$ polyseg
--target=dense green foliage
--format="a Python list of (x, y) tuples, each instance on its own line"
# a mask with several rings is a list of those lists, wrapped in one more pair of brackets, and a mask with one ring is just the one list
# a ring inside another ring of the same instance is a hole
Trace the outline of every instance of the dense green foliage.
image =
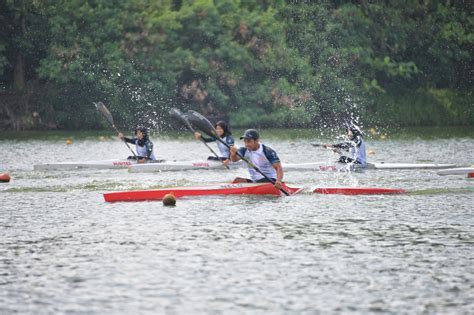
[(78, 129), (103, 127), (104, 123), (92, 105), (93, 101), (103, 100), (120, 125), (144, 124), (160, 129), (168, 125), (168, 108), (195, 109), (213, 117), (227, 117), (234, 126), (287, 126), (310, 127), (322, 124), (338, 124), (341, 120), (356, 119), (367, 125), (427, 125), (474, 124), (474, 111), (471, 80), (474, 18), (468, 1), (405, 0), (395, 1), (339, 1), (161, 0), (88, 0), (7, 0), (0, 3), (0, 129), (50, 128), (73, 128)]

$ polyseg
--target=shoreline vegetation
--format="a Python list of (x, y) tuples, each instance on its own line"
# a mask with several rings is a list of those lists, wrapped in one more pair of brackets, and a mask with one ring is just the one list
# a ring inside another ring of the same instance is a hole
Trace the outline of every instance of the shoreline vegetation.
[(411, 126), (474, 126), (474, 105), (472, 91), (473, 19), (469, 1), (444, 1), (436, 0), (410, 3), (375, 1), (307, 1), (167, 0), (158, 2), (151, 0), (129, 1), (44, 1), (22, 0), (0, 2), (0, 23), (6, 27), (0, 29), (0, 130), (100, 130), (108, 127), (92, 103), (103, 100), (120, 126), (144, 125), (154, 131), (167, 130), (172, 123), (168, 114), (171, 107), (197, 110), (212, 120), (227, 119), (234, 128), (316, 128), (340, 126), (344, 121), (353, 120), (364, 126), (393, 129)]

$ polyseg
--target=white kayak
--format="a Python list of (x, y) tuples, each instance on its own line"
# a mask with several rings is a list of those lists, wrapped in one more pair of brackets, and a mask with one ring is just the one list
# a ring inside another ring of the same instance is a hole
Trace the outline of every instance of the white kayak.
[(437, 174), (440, 175), (464, 175), (472, 173), (474, 173), (474, 167), (467, 167), (465, 168), (451, 168), (437, 171)]
[[(180, 161), (149, 161), (141, 165), (134, 160), (124, 159), (116, 159), (114, 160), (107, 160), (76, 162), (59, 162), (34, 165), (34, 170), (62, 170), (85, 169), (127, 169), (131, 172), (151, 172), (170, 171), (193, 170), (220, 169), (225, 169), (225, 167), (220, 161), (212, 160)], [(352, 171), (364, 168), (356, 164), (333, 163), (323, 162), (309, 162), (305, 163), (282, 163), (284, 171)], [(366, 169), (431, 169), (454, 168), (455, 164), (426, 164), (394, 163), (382, 163), (368, 163)], [(229, 164), (229, 169), (243, 168), (247, 167), (246, 162), (241, 161)]]
[[(219, 169), (224, 169), (226, 168), (222, 162), (215, 160), (200, 160), (196, 161), (168, 161), (157, 163), (134, 164), (129, 166), (128, 171), (135, 173), (147, 173), (152, 172), (171, 171), (194, 170)], [(229, 163), (228, 166), (230, 169), (243, 168), (247, 165), (242, 161), (233, 163)]]
[[(308, 162), (306, 163), (282, 163), (283, 169), (287, 171), (355, 171), (365, 169), (389, 170), (404, 169), (437, 169), (454, 167), (456, 165), (450, 164), (430, 164), (396, 163), (368, 163), (365, 168), (357, 164), (334, 163), (322, 162)], [(225, 168), (221, 162), (212, 160), (206, 160), (204, 161), (173, 161), (161, 163), (134, 164), (129, 166), (129, 172), (139, 173), (169, 171), (192, 170), (223, 169)], [(230, 169), (243, 168), (247, 168), (246, 162), (240, 161), (238, 162), (229, 164)]]
[[(391, 170), (404, 169), (437, 169), (454, 167), (454, 164), (424, 164), (402, 163), (368, 163), (366, 168), (356, 164), (333, 163), (323, 162), (310, 162), (306, 163), (283, 163), (282, 166), (285, 171), (333, 171), (342, 172), (353, 171), (363, 169)], [(158, 163), (134, 164), (129, 166), (128, 171), (134, 173), (145, 173), (169, 171), (197, 170), (220, 169), (225, 169), (221, 162), (210, 160), (205, 161), (177, 161)], [(245, 168), (248, 166), (244, 162), (240, 161), (238, 162), (229, 164), (230, 169), (241, 168)]]
[(283, 164), (284, 170), (303, 170), (326, 171), (354, 171), (367, 169), (368, 170), (392, 170), (415, 169), (438, 169), (451, 168), (456, 166), (453, 164), (443, 164), (409, 163), (387, 163), (383, 162), (367, 163), (367, 167), (364, 167), (359, 164), (348, 164), (336, 162), (335, 163), (319, 162), (313, 162), (311, 163), (289, 164)]
[[(221, 162), (213, 160), (206, 160), (204, 161), (175, 161), (160, 163), (134, 164), (128, 167), (129, 172), (140, 173), (170, 171), (193, 170), (226, 169)], [(285, 171), (351, 171), (351, 166), (341, 163), (329, 164), (326, 162), (311, 162), (307, 163), (283, 163), (282, 166)], [(247, 168), (247, 164), (242, 161), (228, 164), (230, 169)]]
[(40, 164), (34, 165), (34, 170), (62, 170), (85, 169), (125, 169), (132, 165), (138, 164), (136, 160), (122, 159), (116, 159), (112, 160), (87, 161), (81, 162), (61, 162)]
[(383, 162), (367, 163), (367, 167), (364, 167), (359, 164), (348, 164), (336, 162), (335, 163), (319, 162), (313, 162), (309, 163), (297, 163), (293, 164), (283, 163), (284, 170), (296, 170), (331, 171), (354, 171), (367, 169), (368, 170), (392, 170), (415, 169), (436, 169), (451, 168), (456, 166), (453, 164), (438, 164), (404, 163), (387, 163)]
[(455, 164), (439, 164), (417, 163), (391, 163), (379, 162), (375, 162), (373, 163), (368, 163), (367, 165), (367, 169), (388, 169), (386, 170), (395, 169), (393, 170), (400, 169), (439, 169), (452, 168), (456, 166)]

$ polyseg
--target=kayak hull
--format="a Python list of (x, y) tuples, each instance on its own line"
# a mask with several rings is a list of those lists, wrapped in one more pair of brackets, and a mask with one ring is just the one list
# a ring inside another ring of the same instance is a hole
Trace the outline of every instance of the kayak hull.
[(315, 171), (334, 171), (343, 172), (363, 170), (393, 170), (416, 169), (441, 169), (455, 167), (455, 164), (438, 164), (416, 163), (389, 163), (381, 162), (369, 163), (365, 166), (358, 164), (349, 164), (334, 162), (336, 163), (318, 162), (312, 162), (308, 163), (288, 164), (282, 164), (285, 171), (297, 170), (306, 171), (312, 170)]
[(474, 167), (469, 167), (465, 168), (451, 168), (438, 171), (437, 172), (438, 175), (443, 175), (441, 176), (448, 175), (465, 175), (470, 173), (474, 173)]
[[(140, 173), (170, 171), (193, 170), (222, 169), (226, 168), (220, 161), (210, 160), (184, 161), (149, 161), (146, 163), (138, 163), (134, 160), (122, 159), (116, 159), (114, 160), (88, 161), (84, 162), (64, 162), (40, 164), (34, 165), (34, 170), (64, 170), (87, 169), (127, 169), (133, 173)], [(353, 171), (361, 169), (385, 169), (389, 170), (406, 169), (435, 169), (454, 168), (455, 164), (426, 164), (394, 163), (368, 163), (366, 167), (356, 164), (333, 163), (321, 162), (310, 162), (306, 163), (281, 163), (285, 171)], [(242, 161), (228, 164), (230, 169), (246, 168), (247, 164)]]
[[(141, 173), (156, 172), (169, 171), (192, 170), (224, 169), (226, 167), (219, 161), (208, 160), (204, 161), (176, 161), (161, 163), (134, 164), (129, 166), (128, 171), (134, 173)], [(337, 171), (350, 170), (350, 166), (343, 164), (336, 165), (338, 164), (329, 165), (325, 162), (311, 162), (307, 163), (283, 163), (282, 166), (285, 171)], [(242, 161), (232, 163), (228, 164), (230, 169), (239, 169), (248, 167), (246, 163)]]
[(368, 163), (367, 168), (370, 169), (384, 169), (388, 170), (392, 169), (396, 170), (399, 169), (440, 169), (451, 168), (457, 166), (454, 164), (439, 164), (417, 163), (392, 163), (377, 162), (373, 163)]
[(34, 165), (34, 170), (63, 170), (86, 169), (126, 169), (132, 165), (137, 164), (137, 161), (133, 160), (123, 159), (116, 159), (114, 160), (88, 161), (82, 162), (63, 162), (40, 164)]
[[(153, 172), (172, 171), (191, 170), (224, 169), (226, 168), (222, 162), (214, 160), (202, 160), (200, 161), (173, 161), (157, 163), (133, 164), (128, 167), (128, 171), (132, 173), (148, 173)], [(242, 161), (233, 163), (229, 163), (228, 166), (230, 169), (243, 168), (247, 165)]]
[(386, 194), (401, 194), (406, 193), (406, 190), (402, 189), (383, 188), (367, 187), (319, 187), (313, 189), (313, 193), (326, 194), (332, 194), (355, 195), (365, 195)]
[[(221, 184), (209, 186), (181, 187), (174, 187), (151, 190), (143, 190), (116, 192), (104, 193), (105, 202), (125, 202), (162, 200), (164, 196), (171, 193), (177, 198), (196, 196), (225, 195), (268, 195), (279, 196), (281, 195), (281, 191), (277, 189), (270, 183), (243, 183), (229, 184)], [(301, 191), (302, 187), (291, 187), (284, 185), (283, 188), (291, 195), (295, 194)]]

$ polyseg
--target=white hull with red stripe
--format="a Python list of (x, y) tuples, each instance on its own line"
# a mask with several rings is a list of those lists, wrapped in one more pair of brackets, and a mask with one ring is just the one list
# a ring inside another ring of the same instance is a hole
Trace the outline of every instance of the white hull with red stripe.
[(89, 161), (79, 162), (75, 161), (69, 162), (60, 162), (40, 164), (34, 165), (34, 170), (63, 170), (86, 169), (125, 169), (132, 165), (137, 164), (136, 160), (120, 159), (116, 159), (112, 160)]
[[(62, 170), (85, 169), (124, 169), (128, 168), (130, 172), (135, 172), (139, 173), (144, 172), (176, 171), (185, 170), (226, 169), (222, 162), (214, 160), (176, 161), (149, 161), (143, 164), (138, 163), (134, 160), (124, 159), (116, 159), (114, 160), (88, 161), (82, 162), (65, 162), (49, 163), (34, 165), (34, 170)], [(332, 163), (322, 162), (309, 162), (307, 163), (284, 163), (282, 164), (285, 171), (352, 171), (364, 168), (357, 164)], [(454, 164), (437, 164), (385, 163), (368, 163), (366, 169), (439, 169), (456, 167)], [(230, 169), (243, 168), (247, 167), (246, 162), (240, 161), (228, 165)]]

